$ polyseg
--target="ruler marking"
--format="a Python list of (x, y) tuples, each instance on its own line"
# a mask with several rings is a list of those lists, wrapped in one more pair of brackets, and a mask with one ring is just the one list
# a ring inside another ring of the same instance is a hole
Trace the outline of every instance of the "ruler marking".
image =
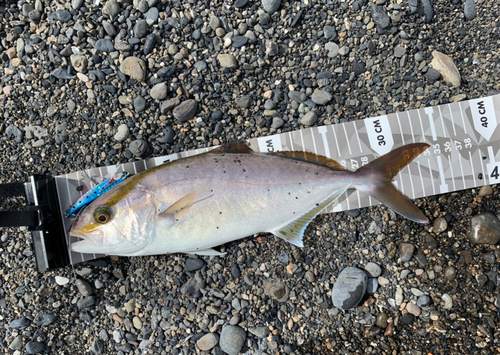
[(424, 181), (421, 170), (421, 166), (419, 161), (417, 161), (417, 163), (420, 179), (422, 188), (423, 196), (427, 195), (426, 194), (425, 188)]
[(396, 113), (396, 117), (398, 122), (399, 128), (401, 134), (401, 138), (403, 143), (403, 145), (405, 141), (403, 131), (400, 120), (399, 115), (399, 113)]
[(313, 149), (315, 154), (318, 155), (317, 149), (315, 141), (314, 134), (313, 135), (311, 131), (311, 136), (313, 145)]
[(433, 173), (431, 166), (432, 166), (430, 162), (430, 159), (426, 160), (428, 161), (428, 165), (431, 179), (432, 188), (433, 192), (433, 195), (436, 195), (436, 191), (434, 182)]
[(303, 134), (302, 130), (299, 130), (300, 135), (301, 139), (302, 149), (305, 153), (305, 147)]
[(439, 173), (441, 182), (440, 187), (440, 193), (444, 193), (448, 192), (448, 185), (447, 185), (443, 167), (442, 160), (440, 155), (437, 155), (436, 157), (438, 165)]
[(471, 166), (473, 179), (474, 183), (474, 186), (478, 186), (476, 184), (475, 172), (473, 164), (472, 155), (471, 157), (471, 153), (469, 150), (468, 154), (469, 152), (469, 162)]
[(417, 110), (418, 116), (419, 116), (419, 120), (421, 128), (422, 140), (425, 141), (426, 139), (425, 135), (425, 131), (423, 125), (422, 116), (421, 118), (420, 110)]
[(439, 117), (440, 115), (441, 122), (443, 129), (443, 136), (447, 136), (447, 131), (444, 121), (440, 106), (439, 105), (437, 106), (439, 113)]
[(451, 178), (454, 192), (455, 190), (456, 192), (455, 180), (455, 176), (453, 172), (451, 156), (450, 154), (448, 157), (450, 171), (451, 173)]
[(348, 148), (349, 152), (349, 154), (352, 154), (351, 148), (348, 135), (347, 134), (346, 126), (344, 123), (343, 127), (345, 135)]
[(464, 117), (463, 110), (460, 102), (458, 102), (459, 107), (462, 120), (463, 124), (464, 133), (467, 134), (466, 123)]
[(335, 129), (333, 125), (331, 125), (334, 136), (337, 149), (338, 153), (337, 157), (341, 157), (340, 149), (339, 146), (337, 137)]
[(323, 126), (318, 127), (318, 131), (322, 137), (323, 144), (325, 149), (325, 156), (329, 158), (331, 157), (331, 155), (327, 137), (327, 127)]
[(486, 177), (484, 167), (483, 159), (483, 155), (480, 149), (478, 149), (480, 156), (480, 160), (482, 171), (482, 175), (483, 179), (481, 180), (485, 181)]
[(433, 141), (436, 141), (437, 139), (436, 129), (432, 115), (433, 111), (434, 112), (432, 107), (426, 107), (424, 110), (424, 111), (427, 115), (429, 120), (429, 124), (431, 129), (431, 132)]
[(458, 154), (458, 158), (460, 166), (461, 173), (464, 187), (464, 189), (467, 188), (464, 174), (462, 162), (462, 158), (460, 154)]
[(407, 111), (408, 122), (409, 122), (411, 134), (412, 136), (413, 143), (415, 143), (415, 138), (413, 129), (411, 121), (411, 117), (410, 116), (409, 111)]
[(363, 152), (361, 143), (358, 130), (357, 131), (357, 127), (354, 121), (353, 124), (356, 135), (358, 142), (359, 148), (361, 153)]
[(412, 192), (412, 196), (410, 197), (415, 198), (415, 193), (414, 189), (413, 180), (411, 172), (410, 165), (407, 165), (407, 169), (409, 174), (410, 182)]

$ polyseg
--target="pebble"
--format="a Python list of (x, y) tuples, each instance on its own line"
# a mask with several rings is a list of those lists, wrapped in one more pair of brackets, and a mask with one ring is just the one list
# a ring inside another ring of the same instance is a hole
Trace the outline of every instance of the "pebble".
[(91, 295), (92, 293), (92, 288), (88, 282), (84, 280), (80, 279), (78, 279), (75, 281), (76, 287), (77, 285), (78, 290), (82, 296), (86, 297)]
[(26, 328), (31, 325), (31, 321), (25, 317), (21, 317), (23, 318), (16, 319), (11, 322), (9, 326), (9, 328), (14, 329), (21, 330)]
[(127, 139), (129, 135), (129, 129), (127, 125), (125, 124), (121, 124), (118, 128), (115, 135), (114, 134), (114, 139), (119, 142), (123, 141)]
[(229, 355), (237, 355), (242, 349), (246, 339), (246, 333), (241, 327), (234, 325), (227, 325), (222, 328), (220, 336), (219, 345), (221, 349)]
[(478, 196), (482, 197), (489, 196), (493, 194), (493, 190), (490, 185), (486, 185), (484, 186), (483, 186), (479, 189)]
[(421, 308), (427, 308), (431, 303), (431, 298), (427, 295), (423, 295), (419, 297), (418, 297), (416, 305)]
[(443, 309), (447, 309), (447, 310), (451, 309), (453, 305), (453, 301), (450, 295), (446, 293), (442, 295), (441, 300), (441, 307), (442, 305)]
[(365, 266), (365, 270), (369, 277), (374, 278), (376, 278), (380, 276), (382, 272), (381, 267), (377, 264), (372, 262), (368, 262)]
[(497, 243), (500, 239), (500, 222), (496, 216), (489, 212), (483, 212), (482, 214), (476, 215), (471, 218), (471, 226), (467, 234), (468, 238), (472, 243), (477, 244), (488, 244), (493, 245)]
[(312, 95), (311, 98), (313, 102), (319, 105), (324, 105), (329, 102), (332, 98), (332, 95), (328, 92), (325, 90), (315, 90)]
[(189, 120), (195, 116), (198, 106), (198, 102), (192, 99), (188, 100), (184, 101), (174, 108), (173, 113), (174, 118), (179, 122), (184, 122)]
[(452, 281), (456, 279), (457, 273), (455, 267), (451, 266), (449, 266), (445, 269), (444, 274), (445, 278), (451, 281)]
[(318, 118), (315, 112), (311, 111), (309, 111), (303, 116), (302, 116), (301, 120), (300, 120), (303, 125), (307, 126), (311, 126), (315, 124)]
[(136, 329), (142, 329), (143, 325), (142, 322), (139, 317), (135, 316), (134, 316), (132, 321), (133, 325)]
[(188, 273), (189, 272), (195, 271), (200, 269), (206, 264), (204, 260), (199, 258), (188, 258), (185, 263), (185, 269)]
[(134, 27), (133, 33), (134, 31), (134, 37), (139, 39), (144, 37), (147, 35), (148, 29), (147, 21), (145, 20), (138, 20)]
[(406, 309), (408, 312), (416, 317), (418, 317), (421, 313), (421, 311), (420, 307), (416, 304), (412, 302), (408, 302), (406, 306)]
[(275, 279), (270, 278), (265, 281), (263, 286), (264, 290), (264, 293), (268, 296), (278, 301), (279, 302), (285, 302), (288, 298), (288, 291), (286, 285), (283, 281)]
[(217, 55), (217, 58), (221, 67), (226, 68), (236, 68), (238, 65), (238, 63), (234, 55), (224, 53), (226, 54), (221, 54)]
[(132, 103), (136, 112), (138, 113), (144, 111), (147, 105), (147, 101), (141, 96), (140, 95), (135, 98), (134, 99)]
[(162, 100), (166, 98), (167, 94), (167, 84), (164, 82), (163, 82), (155, 85), (154, 85), (150, 91), (150, 95), (153, 99), (158, 100)]
[(438, 51), (433, 51), (432, 54), (433, 58), (430, 64), (430, 66), (439, 72), (442, 76), (445, 81), (450, 83), (456, 88), (460, 87), (461, 83), (461, 77), (457, 67), (456, 66), (453, 61), (450, 57)]
[(413, 255), (415, 250), (415, 246), (413, 244), (409, 243), (401, 243), (399, 248), (401, 261), (405, 262), (410, 260), (411, 259)]
[(141, 157), (147, 152), (149, 147), (147, 142), (143, 140), (139, 139), (139, 140), (132, 141), (129, 146), (129, 149), (132, 154), (137, 157)]
[(196, 344), (199, 349), (203, 351), (208, 351), (212, 349), (217, 345), (219, 341), (219, 337), (217, 334), (213, 333), (207, 333), (197, 340)]
[(432, 235), (428, 234), (426, 234), (425, 239), (425, 241), (427, 249), (433, 250), (438, 248), (438, 244), (436, 240)]
[(441, 73), (435, 69), (430, 67), (426, 73), (426, 77), (428, 81), (432, 83), (440, 79), (441, 77)]
[(354, 267), (347, 267), (341, 271), (332, 289), (332, 301), (334, 306), (343, 310), (347, 310), (356, 306), (362, 299), (366, 292), (368, 279), (365, 271)]
[(23, 343), (23, 339), (22, 335), (17, 335), (19, 336), (16, 336), (9, 346), (9, 349), (12, 350), (20, 350), (22, 347)]
[(113, 52), (115, 49), (115, 48), (112, 42), (108, 39), (104, 38), (105, 39), (100, 39), (95, 42), (94, 48), (98, 51), (109, 53), (109, 52)]
[(372, 293), (372, 294), (377, 292), (378, 286), (378, 279), (376, 278), (368, 278), (367, 288), (367, 292)]
[(379, 27), (383, 29), (389, 27), (391, 20), (384, 7), (375, 5), (371, 7), (371, 12), (372, 18), (375, 24)]
[(34, 341), (31, 341), (27, 343), (25, 348), (28, 355), (29, 354), (37, 354), (42, 352), (45, 351), (46, 346), (43, 343)]
[(109, 0), (104, 4), (102, 12), (105, 14), (109, 15), (112, 19), (113, 18), (119, 14), (121, 13), (121, 8), (119, 4), (118, 4), (116, 0)]
[(52, 313), (46, 312), (48, 313), (40, 312), (34, 317), (33, 323), (39, 326), (47, 326), (54, 322), (54, 321), (57, 317)]
[(124, 60), (120, 66), (120, 70), (123, 74), (127, 75), (136, 80), (140, 82), (145, 82), (146, 78), (147, 70), (147, 66), (145, 62), (141, 59), (137, 57), (131, 56), (124, 59)]
[(79, 300), (78, 299), (77, 306), (80, 310), (85, 310), (89, 309), (93, 306), (95, 305), (95, 297), (93, 296), (89, 296)]
[(333, 40), (337, 37), (337, 33), (335, 29), (335, 27), (327, 25), (323, 27), (323, 31), (325, 39), (329, 40)]
[(464, 7), (464, 14), (466, 19), (469, 20), (469, 21), (474, 19), (477, 15), (476, 5), (474, 0), (465, 0)]
[(269, 327), (265, 326), (262, 326), (254, 328), (249, 328), (248, 330), (249, 332), (257, 337), (262, 339), (267, 337), (269, 335), (270, 331)]
[(376, 317), (376, 325), (381, 328), (385, 329), (387, 327), (388, 323), (388, 316), (386, 313), (382, 312), (380, 313), (378, 313)]
[(59, 276), (55, 276), (55, 282), (59, 285), (61, 286), (65, 285), (69, 283), (69, 279), (65, 277)]
[(24, 133), (17, 127), (11, 124), (5, 129), (5, 133), (9, 139), (13, 137), (15, 142), (17, 143), (21, 143), (24, 136)]
[(277, 11), (281, 3), (281, 0), (262, 0), (262, 6), (266, 12), (267, 12), (272, 15), (273, 13)]
[(445, 218), (440, 217), (435, 219), (433, 228), (433, 232), (437, 234), (441, 233), (447, 230), (448, 226), (448, 224)]

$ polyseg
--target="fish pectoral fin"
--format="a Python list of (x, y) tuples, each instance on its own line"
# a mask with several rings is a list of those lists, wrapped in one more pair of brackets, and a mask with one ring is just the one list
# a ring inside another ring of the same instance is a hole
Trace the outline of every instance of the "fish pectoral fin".
[(167, 208), (167, 209), (158, 215), (161, 217), (173, 217), (177, 221), (181, 220), (187, 214), (194, 203), (197, 195), (197, 191), (194, 191), (179, 200)]
[(276, 230), (270, 232), (294, 245), (299, 247), (303, 247), (303, 243), (302, 239), (306, 228), (311, 221), (323, 210), (340, 197), (347, 189), (343, 189), (336, 192), (329, 198), (323, 202), (318, 204), (318, 205), (302, 216), (288, 224)]
[(186, 251), (185, 253), (193, 255), (212, 256), (223, 256), (227, 254), (225, 253), (223, 253), (211, 248), (207, 249), (190, 251)]

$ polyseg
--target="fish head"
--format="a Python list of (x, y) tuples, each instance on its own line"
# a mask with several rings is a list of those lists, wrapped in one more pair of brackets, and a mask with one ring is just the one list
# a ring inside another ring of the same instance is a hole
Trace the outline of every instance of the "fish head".
[(157, 204), (151, 193), (139, 184), (131, 182), (102, 195), (95, 200), (79, 214), (69, 230), (69, 234), (73, 241), (70, 245), (71, 251), (82, 253), (117, 255), (132, 255), (143, 249), (154, 239), (157, 219)]

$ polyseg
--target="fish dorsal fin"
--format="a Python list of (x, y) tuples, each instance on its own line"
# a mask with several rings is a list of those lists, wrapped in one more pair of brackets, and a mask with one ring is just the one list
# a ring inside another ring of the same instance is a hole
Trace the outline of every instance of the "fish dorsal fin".
[(234, 153), (253, 153), (253, 151), (246, 143), (242, 142), (235, 142), (231, 143), (228, 143), (219, 147), (216, 148), (210, 151), (209, 154), (213, 154)]
[(158, 216), (164, 217), (168, 217), (172, 216), (177, 221), (181, 220), (189, 211), (196, 199), (197, 191), (195, 191), (185, 196), (170, 206), (163, 212)]
[(281, 151), (273, 153), (272, 154), (292, 159), (311, 163), (323, 166), (328, 167), (334, 170), (346, 170), (342, 165), (335, 161), (329, 158), (312, 153), (308, 152), (290, 151)]
[(340, 197), (347, 189), (342, 189), (337, 191), (330, 197), (326, 200), (315, 207), (297, 219), (286, 225), (276, 230), (270, 232), (283, 239), (299, 247), (303, 247), (303, 243), (302, 239), (306, 228), (311, 221), (324, 209)]

